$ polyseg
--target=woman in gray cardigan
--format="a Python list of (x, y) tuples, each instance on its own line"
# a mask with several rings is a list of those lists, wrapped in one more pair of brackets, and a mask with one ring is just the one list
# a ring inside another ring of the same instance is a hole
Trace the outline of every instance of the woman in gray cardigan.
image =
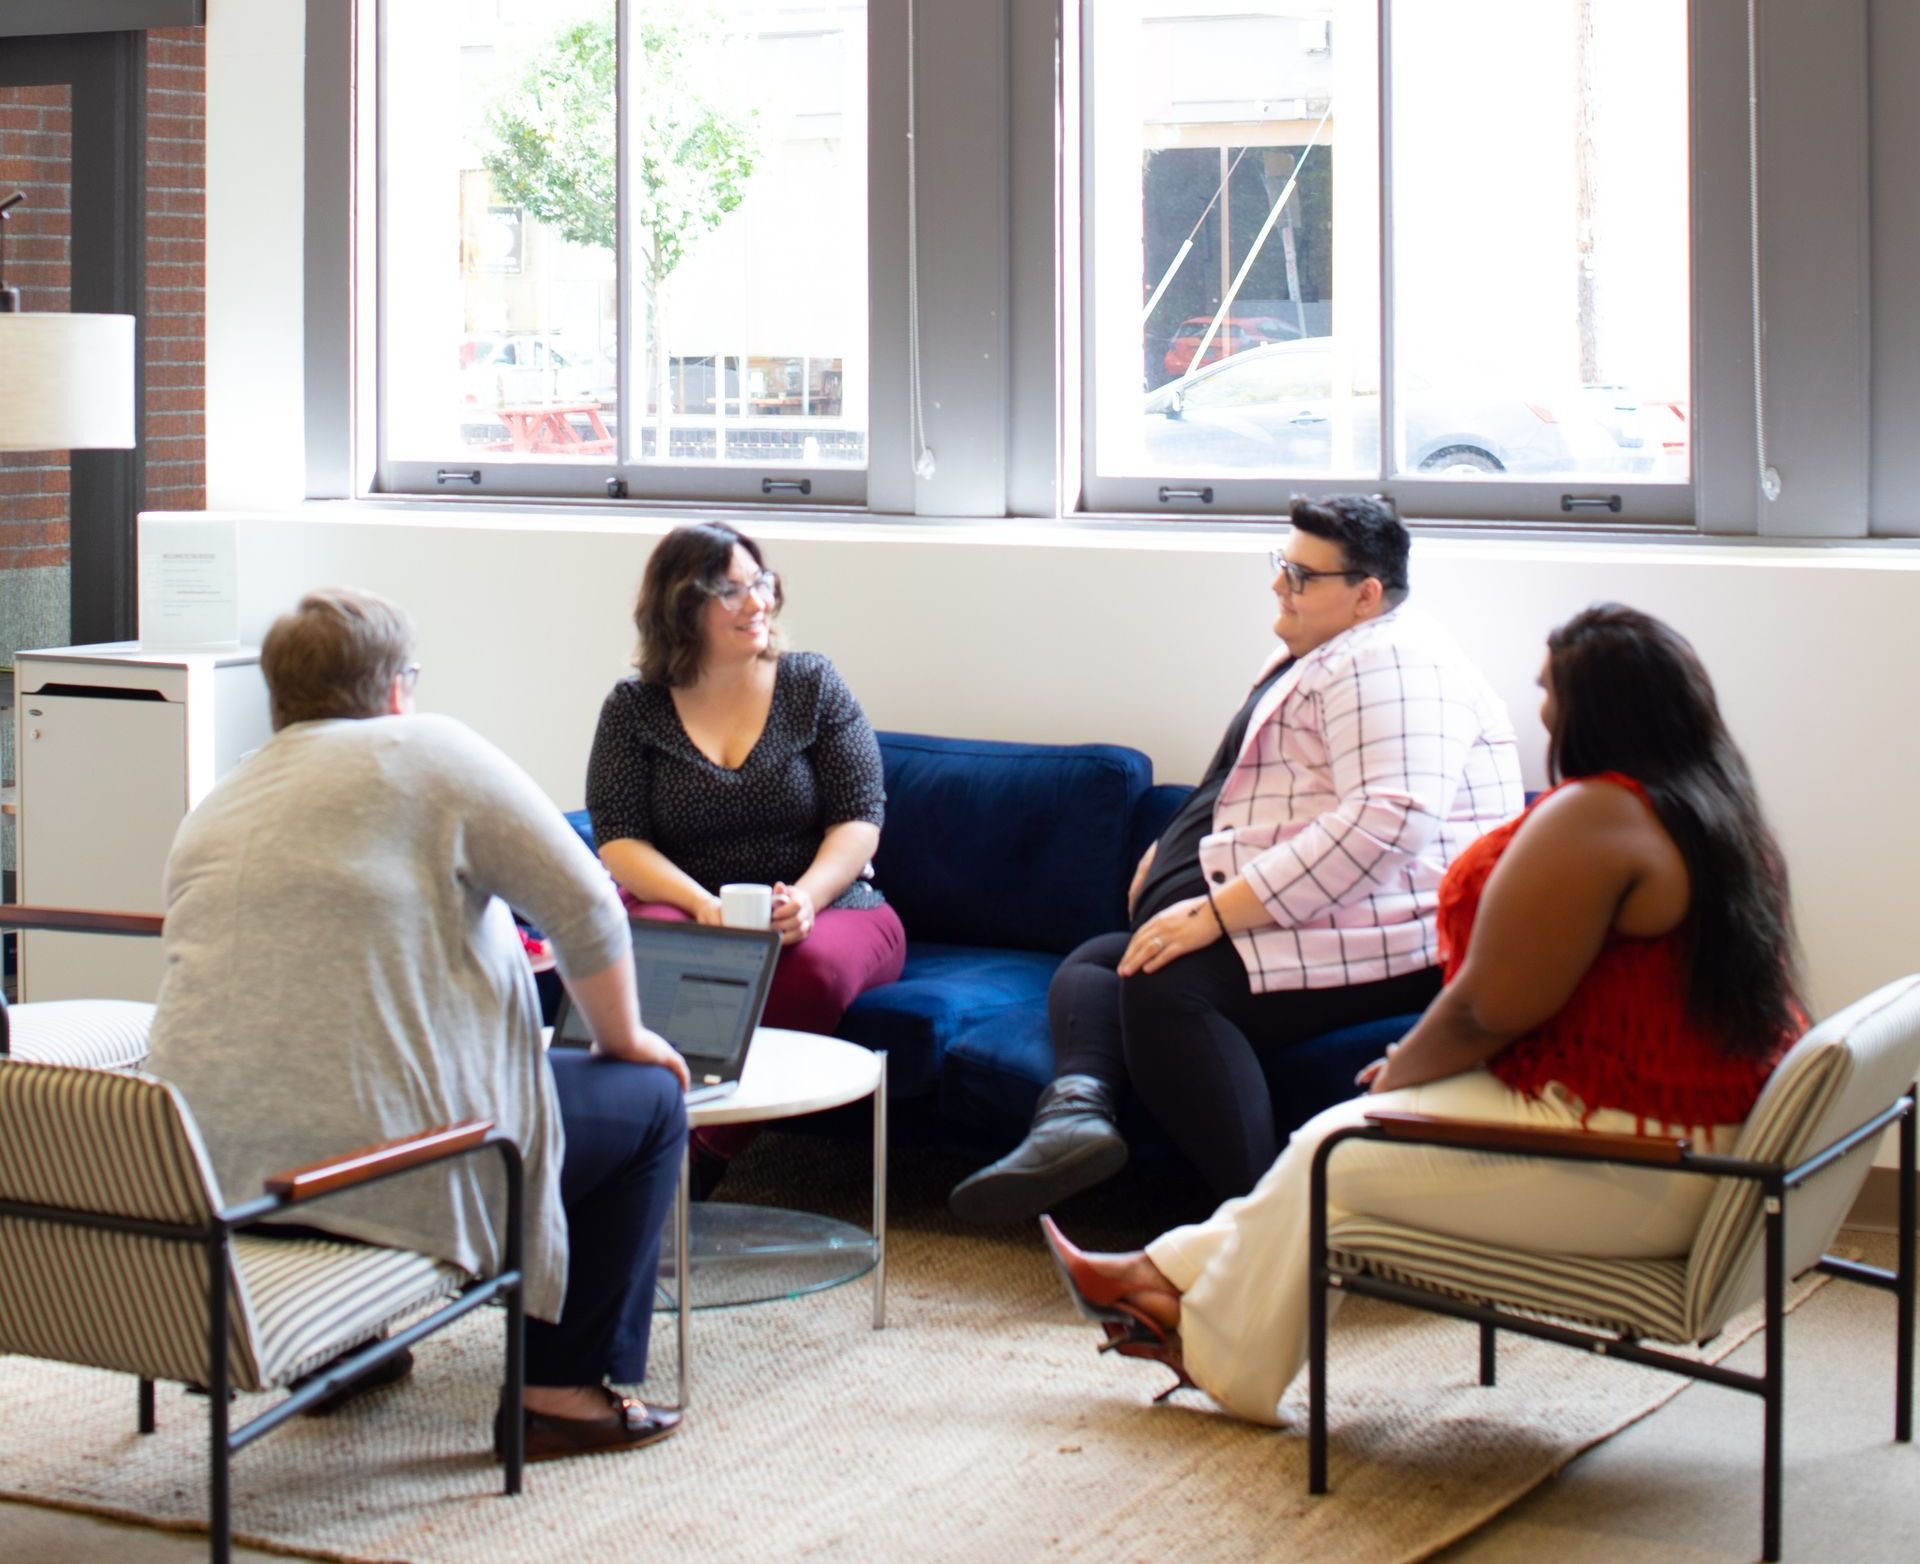
[[(165, 967), (148, 1068), (185, 1092), (226, 1190), (257, 1189), (270, 1171), (465, 1118), (488, 1117), (520, 1144), (526, 1166), (527, 1454), (530, 1460), (648, 1444), (673, 1432), (678, 1414), (617, 1395), (606, 1386), (643, 1380), (660, 1239), (685, 1144), (684, 1061), (639, 1021), (626, 920), (611, 882), (537, 786), (500, 752), (451, 718), (412, 714), (413, 632), (403, 612), (371, 594), (339, 588), (312, 593), (273, 626), (262, 648), (275, 736), (211, 792), (180, 827), (166, 870)], [(500, 1263), (498, 1170), (468, 1159), (344, 1198), (301, 1218), (331, 1236), (425, 1252), (477, 1273)], [(544, 1054), (532, 976), (506, 904), (534, 917), (552, 939), (564, 979), (598, 1040), (591, 1053)]]

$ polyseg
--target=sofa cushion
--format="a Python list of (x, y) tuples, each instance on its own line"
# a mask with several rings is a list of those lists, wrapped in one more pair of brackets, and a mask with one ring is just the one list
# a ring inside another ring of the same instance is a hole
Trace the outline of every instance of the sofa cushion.
[(877, 883), (899, 913), (910, 940), (1066, 953), (1090, 937), (1125, 926), (1125, 891), (1137, 854), (1130, 854), (1137, 806), (1152, 786), (1148, 757), (1127, 747), (1097, 744), (1061, 746), (952, 739), (883, 731), (879, 736), (887, 790), (886, 822), (875, 864)]
[(901, 1096), (921, 1095), (934, 1090), (952, 1042), (989, 1020), (1011, 1010), (1036, 1016), (1044, 1050), (1046, 1034), (1045, 995), (1058, 959), (1036, 951), (948, 945), (916, 940), (910, 942), (902, 979), (860, 994), (843, 1019), (838, 1035), (870, 1048), (889, 1052), (889, 1091)]
[(945, 1120), (1013, 1144), (1029, 1124), (1036, 1099), (1053, 1077), (1053, 1049), (1044, 995), (1040, 1002), (1008, 1009), (985, 1019), (955, 1038), (948, 1048), (939, 1080), (940, 1113)]

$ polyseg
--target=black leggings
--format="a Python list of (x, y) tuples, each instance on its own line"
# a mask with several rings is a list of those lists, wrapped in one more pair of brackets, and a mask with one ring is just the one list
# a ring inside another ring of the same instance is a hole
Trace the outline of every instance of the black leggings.
[(1123, 979), (1115, 971), (1131, 935), (1118, 932), (1095, 937), (1070, 954), (1051, 980), (1048, 999), (1056, 1075), (1087, 1074), (1134, 1093), (1222, 1198), (1246, 1194), (1277, 1158), (1284, 1138), (1276, 1129), (1267, 1072), (1285, 1070), (1285, 1050), (1320, 1034), (1371, 1020), (1423, 1011), (1442, 986), (1437, 968), (1355, 986), (1253, 993), (1244, 965), (1231, 942), (1221, 939), (1158, 970)]

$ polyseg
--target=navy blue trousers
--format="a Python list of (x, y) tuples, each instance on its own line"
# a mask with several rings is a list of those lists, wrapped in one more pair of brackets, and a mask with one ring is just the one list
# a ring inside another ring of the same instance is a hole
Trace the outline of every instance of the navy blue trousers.
[(555, 1049), (549, 1055), (566, 1139), (560, 1191), (569, 1231), (568, 1277), (561, 1321), (526, 1320), (527, 1383), (541, 1387), (637, 1383), (644, 1379), (663, 1227), (676, 1190), (686, 1132), (685, 1102), (677, 1080), (665, 1069), (592, 1056), (583, 1050)]

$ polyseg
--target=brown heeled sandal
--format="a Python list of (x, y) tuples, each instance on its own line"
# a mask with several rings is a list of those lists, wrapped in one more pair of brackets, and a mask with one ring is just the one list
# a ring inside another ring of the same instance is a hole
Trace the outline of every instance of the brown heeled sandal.
[(1177, 1332), (1168, 1332), (1156, 1322), (1138, 1316), (1130, 1329), (1115, 1323), (1106, 1324), (1107, 1339), (1098, 1350), (1103, 1353), (1111, 1351), (1123, 1356), (1157, 1362), (1175, 1374), (1175, 1381), (1152, 1398), (1155, 1404), (1162, 1403), (1179, 1390), (1200, 1388), (1185, 1371), (1182, 1348)]
[(1089, 1266), (1078, 1249), (1066, 1240), (1049, 1215), (1040, 1217), (1043, 1236), (1069, 1294), (1081, 1315), (1102, 1325), (1107, 1338), (1097, 1350), (1157, 1362), (1177, 1375), (1174, 1383), (1153, 1398), (1157, 1405), (1182, 1388), (1198, 1388), (1185, 1370), (1177, 1330), (1170, 1330), (1126, 1300), (1125, 1285)]

